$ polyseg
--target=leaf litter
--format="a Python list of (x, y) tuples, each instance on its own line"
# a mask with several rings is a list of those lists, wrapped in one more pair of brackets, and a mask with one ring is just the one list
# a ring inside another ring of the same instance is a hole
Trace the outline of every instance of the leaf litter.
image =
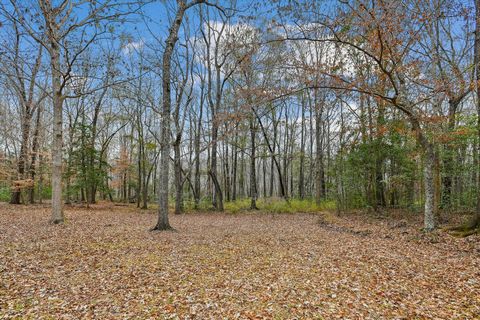
[(156, 216), (153, 211), (141, 213), (131, 208), (100, 204), (89, 209), (74, 207), (66, 208), (67, 222), (62, 226), (48, 224), (49, 208), (45, 206), (19, 206), (1, 205), (0, 210), (0, 319), (299, 319), (480, 319), (480, 240), (478, 236), (460, 239), (441, 232), (426, 235), (414, 224), (393, 225), (389, 222), (373, 222), (354, 216), (337, 217), (334, 223), (326, 223), (316, 214), (273, 215), (260, 213), (231, 215), (210, 213), (171, 215), (171, 223), (179, 232), (150, 232), (149, 228), (155, 224)]

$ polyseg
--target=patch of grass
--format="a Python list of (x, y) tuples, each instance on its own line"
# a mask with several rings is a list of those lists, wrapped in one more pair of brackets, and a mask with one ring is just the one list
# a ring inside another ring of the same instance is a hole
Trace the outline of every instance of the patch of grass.
[[(336, 205), (334, 200), (325, 200), (318, 206), (315, 201), (311, 199), (289, 199), (288, 202), (281, 198), (263, 198), (257, 200), (257, 206), (260, 212), (273, 213), (311, 213), (323, 211), (331, 211), (336, 209)], [(244, 198), (233, 201), (224, 201), (224, 212), (230, 214), (236, 214), (245, 211), (250, 211), (251, 199), (249, 198)], [(212, 210), (212, 204), (210, 199), (203, 198), (200, 202), (197, 209), (195, 209), (195, 205), (193, 201), (185, 201), (184, 204), (186, 213), (191, 213), (197, 211), (208, 211)], [(173, 201), (171, 204), (173, 209)]]
[[(205, 198), (201, 198), (197, 208), (195, 208), (195, 204), (194, 200), (185, 200), (184, 203), (184, 209), (186, 213), (188, 213), (196, 211), (207, 211), (212, 210), (213, 207), (211, 202), (210, 199)], [(175, 201), (173, 198), (170, 202), (170, 203), (173, 209), (174, 207)]]
[[(335, 210), (336, 206), (334, 201), (330, 200), (323, 201), (320, 205), (317, 205), (315, 201), (310, 200), (290, 199), (288, 202), (280, 198), (266, 198), (257, 200), (257, 206), (260, 212), (275, 213), (313, 213), (323, 211)], [(225, 212), (234, 214), (243, 211), (250, 210), (250, 199), (246, 198), (232, 202), (225, 203)]]
[[(41, 192), (42, 190), (41, 195), (42, 199), (51, 199), (52, 195), (52, 190), (51, 186), (47, 185), (45, 186), (43, 186)], [(38, 192), (38, 190), (34, 190), (37, 192)]]
[(225, 202), (224, 207), (226, 212), (231, 214), (235, 214), (240, 212), (241, 211), (245, 211), (250, 209), (251, 200), (248, 198), (244, 198), (246, 199), (240, 199), (235, 201)]
[(10, 201), (10, 188), (8, 187), (0, 187), (0, 202), (6, 202)]
[(258, 201), (258, 205), (259, 209), (267, 212), (276, 213), (313, 213), (322, 211), (333, 210), (335, 209), (335, 202), (331, 200), (327, 200), (317, 205), (315, 201), (309, 200), (294, 199), (290, 199), (288, 202), (282, 199), (263, 199)]

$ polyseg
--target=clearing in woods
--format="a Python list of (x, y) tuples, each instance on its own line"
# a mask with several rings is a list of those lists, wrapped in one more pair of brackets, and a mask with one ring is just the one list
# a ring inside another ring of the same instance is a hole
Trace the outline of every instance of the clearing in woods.
[(229, 215), (211, 213), (171, 216), (171, 223), (179, 232), (148, 232), (158, 218), (151, 212), (141, 214), (131, 208), (102, 204), (89, 208), (66, 208), (66, 225), (56, 226), (48, 224), (50, 209), (40, 206), (12, 206), (4, 204), (0, 206), (0, 319), (77, 318), (119, 319), (124, 318), (153, 319), (203, 319), (207, 318), (252, 319), (346, 319), (475, 319), (480, 317), (480, 247), (478, 235), (463, 239), (454, 238), (442, 232), (423, 234), (418, 223), (395, 223), (386, 219), (372, 223), (366, 219), (351, 215), (337, 218), (333, 224), (324, 222), (319, 214), (274, 215), (261, 213)]

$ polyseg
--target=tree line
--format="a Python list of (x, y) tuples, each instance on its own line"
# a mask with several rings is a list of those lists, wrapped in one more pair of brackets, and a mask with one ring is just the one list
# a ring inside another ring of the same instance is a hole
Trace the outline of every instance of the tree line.
[(1, 4), (0, 83), (0, 198), (14, 204), (39, 202), (51, 196), (53, 223), (63, 223), (63, 204), (77, 202), (93, 205), (99, 199), (134, 203), (145, 210), (152, 202), (158, 202), (159, 219), (155, 229), (169, 229), (168, 212), (171, 202), (177, 215), (190, 208), (223, 211), (225, 203), (248, 199), (248, 208), (254, 210), (266, 199), (288, 203), (293, 199), (315, 202), (319, 209), (324, 202), (334, 202), (338, 211), (367, 207), (379, 212), (392, 207), (424, 212), (425, 230), (434, 230), (446, 215), (457, 210), (477, 212), (471, 226), (480, 224), (480, 86), (480, 1), (412, 0), (286, 1), (238, 3), (234, 1), (180, 0), (163, 2), (147, 1), (10, 1)]

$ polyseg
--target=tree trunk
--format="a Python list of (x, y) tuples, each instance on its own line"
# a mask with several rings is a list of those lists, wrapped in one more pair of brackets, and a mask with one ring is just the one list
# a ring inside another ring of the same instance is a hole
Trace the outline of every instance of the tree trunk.
[(384, 188), (383, 167), (383, 161), (382, 157), (378, 154), (379, 151), (377, 150), (377, 158), (375, 164), (375, 191), (376, 199), (375, 204), (376, 208), (381, 207), (379, 208), (384, 208), (386, 205), (385, 192)]
[(142, 189), (143, 180), (142, 177), (142, 140), (139, 135), (138, 147), (137, 166), (137, 173), (138, 177), (136, 195), (137, 196), (136, 203), (137, 208), (141, 207), (140, 206), (141, 200), (141, 195), (143, 194)]
[(170, 127), (171, 105), (171, 59), (175, 45), (178, 40), (178, 34), (187, 6), (185, 1), (177, 1), (178, 5), (177, 12), (170, 28), (168, 37), (165, 42), (165, 49), (163, 54), (162, 97), (161, 130), (160, 140), (161, 146), (161, 155), (159, 163), (159, 170), (158, 205), (158, 220), (156, 225), (152, 230), (169, 230), (173, 228), (169, 225), (168, 212), (169, 175), (170, 155)]
[(257, 198), (256, 175), (255, 159), (256, 155), (255, 153), (256, 149), (255, 138), (256, 135), (254, 121), (251, 117), (250, 122), (250, 134), (251, 142), (250, 165), (250, 194), (251, 200), (250, 209), (254, 210), (258, 210), (256, 203)]
[[(22, 180), (24, 179), (25, 170), (27, 154), (29, 140), (31, 119), (32, 118), (31, 113), (31, 106), (26, 106), (25, 110), (25, 114), (22, 120), (22, 136), (20, 152), (18, 163), (17, 172), (18, 174), (17, 179)], [(20, 204), (21, 200), (21, 190), (20, 186), (14, 186), (14, 188), (12, 191), (10, 204)]]
[[(474, 48), (475, 54), (474, 53), (476, 80), (476, 88), (477, 98), (476, 102), (477, 114), (477, 127), (478, 143), (479, 147), (477, 150), (478, 155), (477, 158), (478, 159), (477, 176), (478, 181), (477, 184), (480, 188), (480, 0), (475, 0), (476, 17), (475, 38), (475, 44)], [(476, 222), (476, 226), (480, 225), (480, 190), (477, 190), (477, 197)]]
[(300, 199), (304, 199), (305, 195), (305, 177), (304, 173), (305, 153), (305, 99), (303, 95), (302, 97), (301, 114), (301, 130), (300, 153), (299, 176), (299, 195)]
[[(36, 165), (37, 155), (39, 147), (39, 139), (40, 127), (41, 111), (42, 109), (39, 105), (37, 108), (35, 127), (32, 144), (32, 151), (30, 167), (30, 177), (33, 183), (35, 181), (36, 171)], [(29, 201), (32, 205), (35, 201), (35, 185), (33, 184), (29, 191)]]
[[(265, 128), (260, 117), (253, 107), (252, 111), (255, 115), (257, 119), (261, 129), (267, 146), (270, 152), (272, 160), (276, 167), (279, 178), (279, 187), (281, 195), (286, 201), (288, 201), (288, 197), (286, 193), (286, 189), (284, 185), (284, 182), (282, 172), (280, 165), (277, 160), (275, 155), (276, 135), (275, 133), (274, 136), (273, 147), (270, 142)], [(272, 196), (273, 188), (273, 167), (272, 169), (272, 177), (270, 189)], [(275, 128), (274, 131), (276, 131)]]
[(108, 90), (104, 89), (95, 105), (91, 128), (91, 139), (89, 145), (89, 154), (88, 152), (89, 161), (88, 165), (89, 167), (88, 171), (89, 181), (87, 188), (88, 196), (88, 201), (92, 204), (96, 203), (97, 181), (95, 171), (95, 160), (96, 154), (95, 145), (95, 141), (97, 137), (97, 130), (98, 120), (100, 112), (103, 99)]
[(216, 110), (218, 106), (212, 106), (212, 141), (210, 170), (210, 175), (212, 179), (217, 181), (217, 183), (213, 182), (214, 184), (212, 199), (212, 204), (215, 209), (219, 211), (224, 211), (223, 202), (223, 196), (221, 188), (218, 182), (217, 158), (218, 140), (218, 122), (216, 114), (217, 110)]
[[(288, 197), (289, 193), (288, 184), (288, 155), (289, 137), (289, 133), (288, 126), (289, 122), (288, 115), (288, 110), (286, 110), (285, 115), (284, 143), (283, 147), (283, 184), (286, 197)], [(279, 150), (282, 150), (281, 149), (279, 145)]]
[(196, 127), (194, 147), (195, 153), (195, 173), (194, 180), (195, 178), (194, 187), (195, 190), (194, 195), (195, 209), (199, 208), (200, 199), (201, 195), (200, 187), (201, 181), (200, 182), (201, 177), (200, 172), (200, 142), (202, 125), (203, 111), (204, 97), (203, 99), (204, 82), (202, 81), (201, 93), (200, 98), (199, 114)]
[(43, 202), (43, 169), (42, 171), (43, 163), (43, 157), (41, 154), (39, 157), (39, 173), (38, 192), (38, 199), (40, 204), (44, 203)]
[(233, 202), (234, 201), (236, 200), (237, 192), (237, 173), (238, 155), (238, 151), (237, 153), (238, 148), (237, 143), (238, 145), (238, 128), (236, 125), (235, 129), (235, 133), (234, 144), (232, 151), (233, 156), (232, 181), (232, 194), (231, 198)]
[[(442, 189), (440, 205), (441, 209), (450, 209), (452, 204), (451, 202), (452, 192), (452, 186), (454, 166), (454, 154), (453, 145), (448, 142), (444, 144), (444, 154), (443, 165), (444, 173), (442, 179)], [(453, 101), (449, 101), (448, 120), (448, 134), (451, 134), (455, 127), (455, 119), (457, 107), (457, 103)]]
[(239, 191), (240, 197), (244, 198), (246, 193), (245, 186), (245, 153), (243, 149), (242, 149), (240, 162), (240, 166), (239, 185)]
[(384, 142), (382, 130), (383, 130), (385, 123), (385, 105), (382, 100), (378, 105), (378, 113), (376, 126), (377, 132), (376, 131), (377, 136), (375, 140), (375, 192), (376, 196), (375, 209), (382, 208), (386, 207), (385, 191), (384, 174), (384, 168), (385, 158), (382, 150)]
[[(219, 211), (224, 211), (223, 204), (223, 197), (219, 182), (218, 181), (217, 159), (218, 137), (218, 125), (216, 124), (217, 120), (212, 120), (212, 139), (211, 162), (211, 166), (209, 171), (214, 185), (212, 199), (212, 204), (214, 208)], [(212, 117), (213, 119), (213, 114)]]
[(435, 197), (434, 174), (435, 158), (435, 154), (432, 146), (431, 145), (426, 148), (425, 153), (424, 175), (425, 193), (424, 224), (424, 228), (426, 231), (430, 231), (434, 230), (436, 226), (435, 211)]
[[(275, 114), (273, 110), (272, 116), (273, 134), (273, 144), (272, 146), (268, 145), (270, 150), (271, 155), (270, 172), (270, 184), (269, 189), (270, 193), (269, 196), (273, 198), (274, 192), (274, 180), (275, 176), (274, 171), (274, 167), (276, 162), (275, 155), (276, 149), (277, 133), (277, 129), (278, 123), (275, 118)], [(265, 133), (262, 126), (262, 131)], [(279, 173), (281, 173), (281, 170), (279, 170)]]
[[(230, 172), (229, 159), (229, 155), (228, 140), (225, 140), (224, 143), (225, 148), (224, 157), (224, 168), (225, 174), (224, 172), (225, 180), (225, 187), (224, 187), (226, 196), (226, 200), (228, 203), (231, 199), (230, 194), (230, 183), (231, 185), (230, 178)], [(226, 124), (225, 130), (229, 130), (228, 129)]]
[(417, 140), (423, 150), (424, 158), (424, 186), (425, 192), (424, 215), (424, 227), (425, 231), (431, 231), (435, 229), (437, 225), (436, 217), (435, 196), (434, 168), (436, 159), (434, 145), (429, 142), (423, 133), (418, 119), (413, 114), (409, 113), (408, 116)]
[(53, 35), (50, 35), (51, 49), (51, 64), (53, 96), (53, 130), (52, 153), (52, 216), (51, 220), (53, 224), (63, 223), (64, 221), (62, 194), (62, 163), (63, 153), (62, 149), (63, 139), (63, 121), (62, 117), (63, 107), (63, 102), (64, 98), (62, 94), (61, 82), (62, 76), (60, 72), (60, 49), (56, 39)]
[(265, 147), (264, 147), (262, 152), (264, 155), (262, 158), (262, 171), (263, 191), (263, 197), (266, 198), (267, 198), (267, 181), (266, 183), (267, 169), (266, 157), (267, 151)]
[(174, 151), (174, 160), (175, 182), (176, 195), (175, 199), (175, 214), (179, 214), (183, 213), (183, 179), (180, 155), (180, 139), (178, 136), (173, 147)]
[(316, 171), (315, 175), (316, 185), (316, 195), (315, 199), (318, 206), (325, 196), (326, 191), (325, 184), (325, 178), (323, 158), (323, 146), (322, 123), (322, 110), (323, 106), (318, 105), (317, 100), (318, 100), (317, 93), (315, 93), (315, 127), (316, 149)]

